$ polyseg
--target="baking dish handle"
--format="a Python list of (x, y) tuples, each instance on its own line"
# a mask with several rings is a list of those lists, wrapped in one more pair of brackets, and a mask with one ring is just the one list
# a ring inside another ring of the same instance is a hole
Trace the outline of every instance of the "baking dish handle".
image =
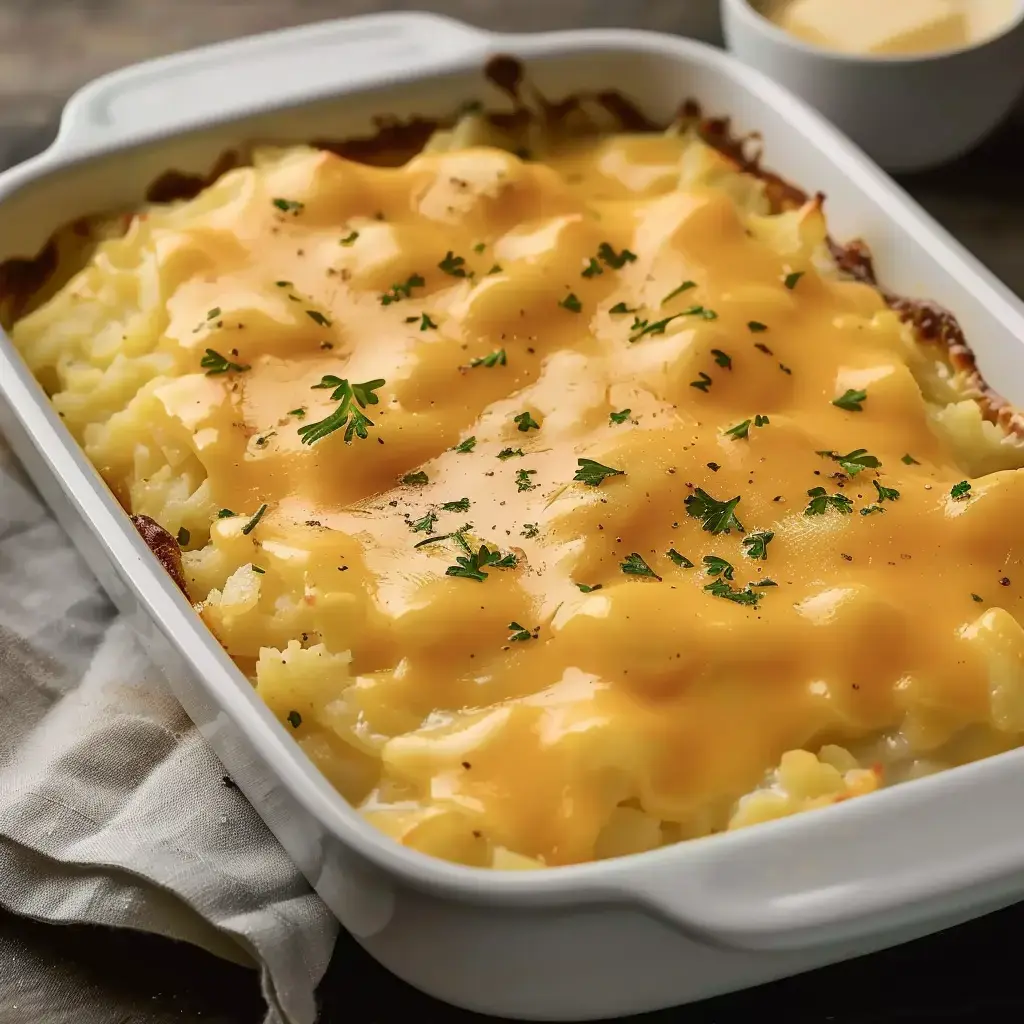
[(70, 155), (169, 133), (185, 125), (212, 123), (324, 96), (356, 84), (381, 84), (423, 74), (464, 57), (482, 56), (492, 37), (487, 33), (446, 17), (417, 12), (398, 12), (344, 19), (279, 31), (206, 47), (136, 65), (99, 78), (76, 93), (65, 107), (54, 149)]
[(682, 857), (670, 848), (644, 856), (644, 871), (632, 857), (622, 860), (618, 895), (639, 901), (663, 918), (716, 945), (745, 950), (783, 950), (854, 941), (885, 931), (908, 938), (1015, 902), (1024, 886), (1024, 827), (1018, 811), (1024, 806), (1024, 774), (1019, 750), (831, 807), (693, 842)]

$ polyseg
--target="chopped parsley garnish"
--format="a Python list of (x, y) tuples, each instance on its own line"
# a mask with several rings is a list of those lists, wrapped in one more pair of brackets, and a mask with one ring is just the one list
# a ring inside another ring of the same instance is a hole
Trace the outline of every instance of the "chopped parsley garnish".
[(223, 508), (218, 511), (217, 516), (218, 519), (228, 518), (236, 516), (235, 512), (227, 508)]
[(489, 574), (483, 570), (489, 567), (500, 568), (515, 568), (518, 563), (514, 554), (509, 554), (502, 556), (498, 550), (491, 550), (485, 545), (481, 545), (478, 552), (470, 552), (465, 556), (456, 557), (456, 565), (449, 566), (446, 570), (446, 576), (465, 578), (481, 582), (485, 580)]
[(734, 578), (734, 567), (726, 560), (715, 555), (703, 556), (702, 562), (707, 568), (708, 574), (715, 577), (720, 576), (726, 580), (732, 581)]
[(421, 486), (425, 485), (430, 481), (428, 476), (424, 471), (420, 470), (406, 474), (402, 477), (400, 482), (404, 485), (409, 486)]
[(359, 232), (353, 229), (350, 234), (340, 240), (340, 244), (347, 247), (352, 246), (359, 237)]
[(451, 276), (463, 278), (469, 276), (465, 267), (465, 261), (463, 257), (456, 256), (450, 249), (443, 259), (438, 263), (438, 267), (445, 273)]
[(421, 314), (420, 321), (420, 326), (419, 328), (421, 332), (431, 329), (437, 329), (438, 325), (432, 320), (428, 314), (424, 312)]
[(804, 275), (804, 271), (797, 271), (787, 274), (784, 280), (785, 287), (790, 290), (794, 289), (799, 281)]
[(752, 419), (747, 419), (724, 431), (725, 434), (732, 437), (737, 440), (742, 439), (747, 439), (749, 435), (749, 429), (752, 423)]
[(582, 308), (582, 304), (578, 298), (574, 293), (570, 292), (567, 296), (558, 303), (559, 306), (570, 311), (577, 313), (581, 312)]
[(890, 501), (897, 501), (900, 497), (900, 493), (898, 490), (881, 485), (876, 479), (873, 483), (877, 492), (879, 502)]
[(971, 595), (973, 601), (979, 603), (983, 603), (983, 598), (979, 595), (973, 592)]
[(529, 630), (517, 622), (513, 621), (508, 624), (508, 629), (513, 634), (508, 638), (510, 642), (527, 641), (533, 638)]
[(390, 291), (383, 294), (380, 298), (380, 303), (385, 306), (411, 297), (412, 288), (424, 287), (425, 283), (424, 278), (418, 274), (412, 274), (403, 282), (393, 284)]
[(770, 424), (769, 416), (765, 415), (757, 414), (754, 419), (754, 427), (761, 427)]
[(735, 589), (722, 579), (717, 579), (703, 587), (704, 591), (714, 596), (722, 598), (743, 606), (756, 607), (759, 601), (763, 595), (755, 592), (748, 588), (740, 590)]
[(766, 579), (750, 584), (750, 586), (755, 587), (775, 587), (779, 585), (773, 580), (767, 577)]
[(519, 432), (527, 432), (532, 429), (540, 430), (540, 424), (534, 420), (527, 410), (513, 417)]
[(249, 535), (255, 528), (267, 510), (268, 506), (265, 502), (259, 508), (250, 520), (243, 527), (241, 531), (242, 535)]
[(852, 512), (852, 503), (849, 498), (839, 494), (828, 495), (823, 487), (816, 487), (806, 491), (811, 500), (804, 512), (805, 516), (823, 515), (830, 507), (842, 514), (848, 514)]
[(537, 524), (529, 523), (525, 523), (523, 530), (520, 535), (526, 539), (532, 539), (539, 535), (539, 528)]
[(749, 558), (755, 560), (767, 560), (767, 545), (774, 539), (774, 531), (761, 531), (746, 535), (742, 540), (745, 555)]
[(463, 454), (472, 452), (474, 449), (476, 444), (476, 440), (475, 436), (470, 436), (462, 441), (450, 450)]
[(265, 569), (257, 565), (253, 564), (252, 563), (251, 568), (253, 572), (261, 575), (265, 574)]
[(311, 445), (344, 426), (344, 441), (350, 444), (355, 436), (365, 440), (368, 436), (367, 429), (374, 423), (360, 410), (379, 403), (379, 398), (374, 392), (385, 384), (383, 378), (358, 384), (350, 384), (348, 380), (325, 374), (319, 384), (315, 385), (311, 389), (334, 389), (330, 399), (340, 402), (338, 406), (327, 418), (300, 427), (298, 432), (302, 443)]
[(177, 533), (177, 542), (180, 547), (186, 547), (190, 542), (190, 531), (184, 527), (180, 527)]
[(272, 205), (283, 212), (297, 214), (303, 210), (305, 205), (303, 202), (279, 198), (272, 198)]
[(631, 308), (627, 306), (625, 302), (619, 302), (609, 309), (609, 314), (622, 314), (635, 313), (637, 308)]
[(679, 315), (688, 316), (700, 316), (701, 318), (709, 321), (717, 319), (718, 315), (716, 311), (700, 305), (690, 306)]
[(668, 551), (666, 555), (674, 564), (682, 568), (694, 568), (694, 563), (673, 548)]
[(513, 457), (525, 457), (525, 454), (522, 449), (505, 448), (497, 454), (497, 459), (504, 461)]
[(625, 560), (621, 563), (620, 568), (624, 574), (651, 578), (661, 581), (661, 577), (656, 574), (647, 564), (639, 553), (634, 552), (627, 556)]
[(207, 348), (199, 366), (206, 371), (206, 375), (215, 375), (230, 372), (243, 372), (251, 368), (247, 365), (242, 365), (229, 360), (214, 350)]
[(966, 481), (961, 481), (951, 487), (950, 495), (953, 500), (965, 500), (969, 497), (971, 489), (971, 484)]
[(486, 242), (477, 242), (473, 247), (474, 252), (479, 254), (484, 252), (486, 248)]
[(468, 496), (455, 501), (443, 503), (441, 509), (448, 512), (464, 512), (469, 510), (471, 502)]
[(595, 592), (602, 589), (602, 584), (592, 585), (588, 585), (581, 583), (576, 583), (575, 585), (583, 594)]
[(530, 480), (530, 476), (536, 474), (536, 470), (519, 469), (516, 474), (517, 491), (522, 492), (534, 489), (537, 485)]
[(817, 454), (832, 459), (838, 463), (847, 474), (852, 477), (867, 468), (876, 469), (881, 467), (881, 462), (874, 456), (869, 454), (866, 449), (857, 449), (845, 455), (841, 455), (835, 452), (821, 449)]
[(213, 320), (221, 316), (222, 311), (220, 307), (214, 307), (207, 312), (206, 319), (209, 320)]
[(628, 408), (617, 412), (612, 412), (609, 417), (610, 423), (619, 424), (626, 422), (630, 415), (631, 409)]
[(698, 286), (691, 280), (687, 280), (664, 296), (660, 304), (662, 306), (678, 295)]
[(755, 333), (760, 333), (768, 330), (768, 326), (763, 323), (751, 320), (747, 325), (750, 332)]
[(424, 516), (415, 521), (410, 521), (408, 524), (413, 532), (417, 532), (432, 533), (438, 517), (436, 513), (432, 511), (428, 511)]
[(886, 512), (885, 510), (881, 505), (875, 504), (871, 504), (866, 506), (860, 510), (860, 515), (865, 516)]
[(286, 414), (298, 418), (304, 418), (306, 413), (305, 407), (298, 407), (290, 411)]
[(502, 267), (496, 263), (488, 270), (487, 275), (491, 275), (502, 272)]
[(730, 370), (732, 366), (732, 359), (728, 354), (718, 349), (712, 349), (711, 353), (717, 365)]
[(288, 288), (293, 287), (293, 282), (285, 280), (280, 280), (275, 282), (275, 285), (280, 288)]
[(712, 534), (727, 533), (734, 529), (743, 534), (744, 527), (735, 515), (735, 509), (740, 501), (740, 495), (725, 502), (716, 500), (701, 488), (697, 488), (694, 493), (687, 497), (684, 502), (688, 514), (693, 518), (701, 520), (703, 530)]
[(901, 458), (902, 462), (907, 465), (921, 465), (913, 456), (909, 454), (904, 454)]
[(613, 269), (621, 269), (625, 264), (636, 260), (636, 255), (627, 249), (624, 248), (621, 252), (617, 254), (608, 242), (602, 242), (598, 247), (597, 254), (600, 259), (607, 265)]
[(862, 411), (863, 407), (862, 403), (867, 399), (867, 392), (863, 390), (848, 389), (842, 396), (832, 400), (833, 405), (847, 411)]
[(323, 314), (318, 311), (306, 309), (307, 316), (315, 323), (319, 326), (326, 327), (331, 326), (331, 321)]
[(302, 718), (300, 713), (295, 710), (291, 710), (287, 716), (287, 720), (293, 729), (297, 729), (302, 723)]
[(581, 277), (590, 278), (602, 274), (603, 271), (597, 259), (591, 257), (587, 264), (581, 272)]
[(629, 342), (635, 342), (646, 335), (657, 335), (664, 334), (668, 324), (674, 320), (684, 315), (683, 313), (678, 313), (654, 322), (650, 322), (637, 318), (632, 326), (636, 333), (629, 337)]
[(503, 366), (507, 364), (507, 357), (504, 348), (492, 352), (485, 356), (472, 359), (469, 365), (472, 369), (481, 366), (486, 367)]
[(690, 386), (707, 393), (712, 382), (712, 378), (704, 372), (700, 371), (698, 380), (690, 382)]
[(581, 458), (577, 460), (578, 468), (573, 478), (574, 481), (581, 482), (590, 486), (599, 486), (606, 478), (619, 475), (625, 475), (624, 471), (610, 467), (590, 459)]

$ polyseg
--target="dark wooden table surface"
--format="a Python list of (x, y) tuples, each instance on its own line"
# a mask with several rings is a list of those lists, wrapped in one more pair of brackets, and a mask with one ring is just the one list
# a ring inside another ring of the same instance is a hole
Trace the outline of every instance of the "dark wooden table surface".
[[(680, 27), (682, 8), (695, 0), (445, 0), (390, 4), (375, 0), (122, 0), (0, 0), (0, 167), (24, 158), (48, 143), (67, 95), (92, 77), (125, 64), (204, 43), (299, 23), (394, 8), (432, 9), (494, 29), (521, 30), (591, 26), (626, 26), (672, 31)], [(262, 1006), (254, 975), (193, 949), (142, 936), (113, 934), (90, 928), (55, 928), (0, 915), (0, 1024), (181, 1024), (184, 1020), (218, 1024), (257, 1024)], [(1024, 919), (1024, 904), (927, 940), (747, 992), (644, 1018), (653, 1024), (783, 1020), (788, 1024), (1024, 1020), (1024, 993), (1017, 964)], [(949, 167), (902, 181), (908, 190), (1019, 294), (1024, 290), (1024, 118), (1017, 117), (974, 154)], [(374, 964), (351, 940), (342, 937), (321, 990), (325, 1023), (389, 1024), (414, 1020), (457, 1024), (484, 1019), (444, 1007), (410, 990)], [(34, 965), (45, 965), (54, 979), (46, 1003), (14, 1014), (20, 973)]]

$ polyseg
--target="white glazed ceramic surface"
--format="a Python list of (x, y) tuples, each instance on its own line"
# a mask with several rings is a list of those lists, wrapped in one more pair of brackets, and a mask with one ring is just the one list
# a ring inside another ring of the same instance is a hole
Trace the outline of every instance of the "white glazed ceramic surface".
[(790, 35), (756, 11), (749, 0), (720, 0), (727, 48), (744, 62), (772, 77), (817, 108), (883, 167), (893, 172), (917, 171), (943, 164), (970, 150), (1002, 122), (1024, 90), (1024, 0), (1016, 0), (1021, 10), (1001, 34), (969, 48), (936, 54), (888, 57), (860, 57), (817, 48)]
[[(209, 742), (310, 881), (364, 947), (395, 973), (428, 993), (475, 1010), (530, 1019), (582, 1019), (620, 1015), (693, 1000), (790, 974), (924, 934), (1024, 897), (1024, 832), (1016, 811), (1024, 802), (1024, 751), (1018, 751), (820, 811), (630, 858), (539, 872), (495, 873), (437, 861), (400, 847), (365, 823), (314, 769), (190, 608), (62, 425), (7, 338), (0, 333), (0, 427), (113, 599), (132, 617), (142, 641)], [(761, 132), (770, 166), (794, 182), (826, 192), (832, 229), (840, 239), (861, 235), (872, 244), (883, 279), (899, 292), (937, 297), (957, 313), (987, 375), (1024, 402), (1024, 306), (837, 132), (787, 91), (719, 51), (688, 40), (643, 32), (599, 30), (499, 37), (433, 15), (397, 13), (328, 23), (217, 46), (131, 68), (94, 82), (69, 102), (57, 140), (46, 153), (0, 176), (0, 258), (35, 254), (55, 227), (84, 212), (141, 200), (147, 184), (167, 169), (205, 172), (225, 148), (257, 137), (286, 141), (367, 133), (374, 113), (446, 115), (470, 97), (501, 102), (479, 73), (487, 57), (500, 51), (524, 58), (532, 81), (550, 96), (609, 86), (622, 88), (653, 117), (669, 119), (682, 98), (697, 97), (708, 112), (733, 114), (737, 130)]]

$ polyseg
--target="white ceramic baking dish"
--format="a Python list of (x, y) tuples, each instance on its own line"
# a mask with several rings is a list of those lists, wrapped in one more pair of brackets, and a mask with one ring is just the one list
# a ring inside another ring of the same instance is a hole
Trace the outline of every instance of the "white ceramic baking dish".
[[(471, 1009), (521, 1018), (576, 1019), (614, 1016), (689, 1001), (801, 971), (937, 930), (1024, 897), (1024, 749), (792, 819), (613, 861), (536, 872), (491, 873), (436, 861), (401, 848), (366, 824), (313, 768), (189, 607), (62, 425), (8, 340), (0, 335), (0, 425), (48, 501), (118, 605), (132, 617), (145, 646), (225, 765), (324, 899), (368, 951), (399, 976), (431, 994)], [(738, 129), (762, 132), (770, 166), (795, 183), (827, 192), (832, 229), (839, 239), (862, 235), (872, 244), (881, 278), (899, 293), (937, 298), (957, 313), (988, 377), (1018, 401), (1024, 400), (1024, 309), (1019, 301), (828, 124), (781, 88), (718, 51), (676, 37), (627, 31), (578, 31), (530, 36), (494, 36), (436, 16), (393, 14), (324, 24), (200, 50), (119, 72), (85, 87), (68, 105), (57, 140), (46, 153), (0, 176), (0, 259), (36, 253), (54, 227), (82, 213), (141, 199), (145, 186), (166, 169), (205, 172), (225, 148), (256, 136), (299, 140), (366, 132), (372, 113), (445, 115), (469, 97), (489, 99), (480, 70), (489, 54), (514, 53), (526, 61), (531, 79), (550, 96), (609, 85), (627, 91), (652, 117), (668, 119), (682, 98), (697, 97), (709, 112), (732, 114)]]

